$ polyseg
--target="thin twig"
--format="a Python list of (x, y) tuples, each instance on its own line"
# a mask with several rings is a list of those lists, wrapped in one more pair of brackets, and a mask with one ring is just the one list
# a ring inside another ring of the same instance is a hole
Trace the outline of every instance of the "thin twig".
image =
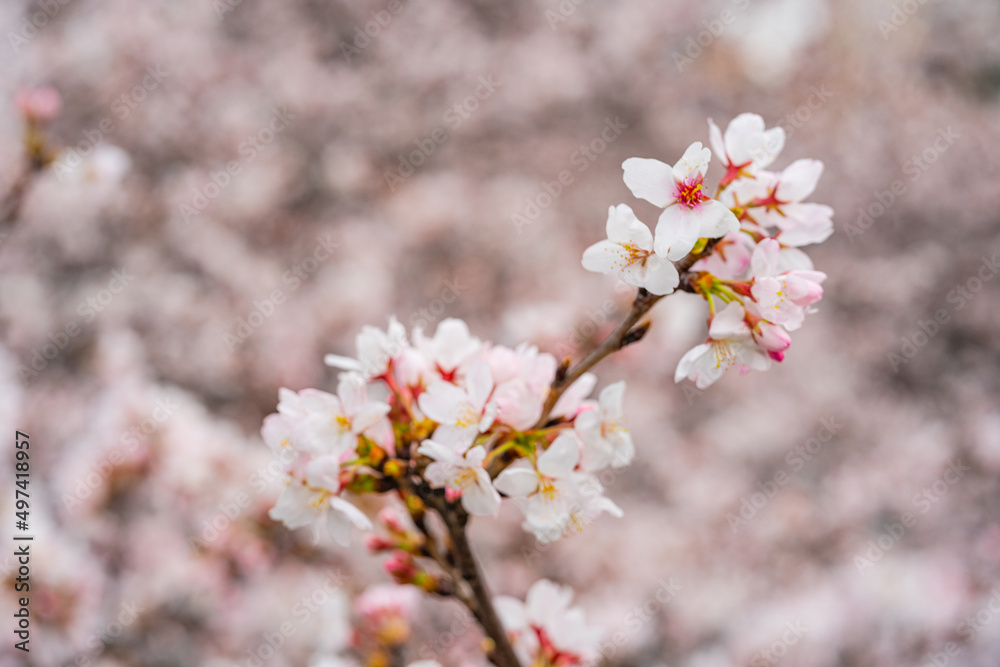
[[(628, 345), (641, 339), (648, 329), (647, 323), (636, 326), (641, 320), (663, 296), (651, 294), (647, 290), (640, 288), (629, 312), (621, 323), (593, 350), (574, 366), (559, 374), (552, 384), (540, 417), (533, 430), (543, 427), (549, 420), (551, 411), (567, 388), (606, 357)], [(693, 287), (691, 282), (692, 274), (689, 269), (700, 259), (708, 255), (720, 239), (711, 239), (701, 251), (691, 253), (678, 262), (676, 267), (680, 275), (680, 284), (678, 288), (683, 291), (692, 291)]]

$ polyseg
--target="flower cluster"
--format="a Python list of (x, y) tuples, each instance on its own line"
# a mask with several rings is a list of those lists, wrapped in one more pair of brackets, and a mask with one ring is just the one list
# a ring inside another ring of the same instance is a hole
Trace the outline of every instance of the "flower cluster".
[(499, 596), (494, 599), (494, 605), (508, 633), (511, 643), (524, 665), (582, 665), (593, 664), (599, 656), (598, 649), (602, 635), (601, 629), (587, 625), (583, 611), (578, 608), (571, 608), (573, 593), (571, 588), (558, 585), (547, 579), (538, 580), (529, 590), (524, 602), (510, 596)]
[(261, 434), (286, 465), (287, 484), (270, 516), (293, 528), (312, 525), (318, 534), (324, 531), (340, 544), (348, 545), (353, 528), (371, 530), (371, 521), (342, 494), (397, 490), (411, 503), (417, 502), (414, 485), (425, 484), (472, 515), (497, 515), (503, 495), (515, 499), (525, 515), (524, 527), (546, 542), (577, 531), (602, 512), (620, 516), (622, 511), (604, 495), (596, 474), (608, 466), (625, 467), (634, 457), (634, 446), (622, 418), (623, 382), (604, 387), (597, 400), (586, 400), (597, 380), (592, 374), (585, 374), (565, 391), (547, 414), (545, 408), (557, 370), (556, 358), (526, 344), (513, 349), (480, 341), (457, 319), (443, 320), (432, 337), (415, 328), (411, 344), (402, 325), (392, 318), (386, 331), (367, 326), (357, 337), (357, 358), (327, 355), (327, 364), (341, 369), (336, 395), (313, 389), (281, 390), (277, 413), (266, 417)]
[[(387, 504), (378, 515), (382, 530), (369, 535), (366, 544), (373, 553), (390, 553), (383, 567), (396, 583), (463, 601), (493, 640), (488, 655), (497, 666), (590, 664), (600, 635), (586, 624), (581, 610), (569, 608), (573, 592), (545, 579), (534, 584), (524, 602), (503, 596), (490, 600), (465, 535), (469, 515), (497, 516), (505, 496), (524, 512), (523, 528), (544, 543), (580, 531), (601, 514), (623, 515), (618, 506), (606, 497), (598, 473), (630, 464), (636, 451), (623, 416), (624, 382), (611, 384), (590, 400), (597, 378), (588, 371), (604, 357), (642, 338), (649, 324), (639, 322), (658, 299), (679, 289), (703, 296), (710, 312), (708, 338), (680, 359), (674, 380), (689, 378), (704, 389), (729, 368), (762, 369), (784, 358), (790, 338), (822, 296), (824, 276), (799, 248), (825, 240), (832, 232), (832, 209), (803, 200), (812, 194), (823, 168), (816, 160), (797, 160), (779, 173), (766, 170), (784, 147), (783, 129), (767, 129), (759, 116), (743, 113), (723, 132), (709, 119), (711, 149), (693, 142), (673, 166), (652, 159), (632, 158), (623, 163), (625, 182), (634, 195), (662, 209), (653, 233), (625, 203), (609, 208), (607, 238), (584, 251), (583, 266), (590, 271), (614, 274), (639, 290), (629, 316), (599, 345), (573, 368), (527, 344), (512, 348), (480, 341), (460, 319), (444, 319), (431, 337), (418, 326), (410, 333), (393, 317), (385, 330), (365, 326), (356, 338), (356, 357), (327, 355), (326, 364), (341, 370), (336, 395), (315, 389), (281, 390), (277, 413), (266, 417), (261, 435), (284, 463), (288, 481), (270, 516), (292, 528), (310, 526), (347, 546), (355, 529), (373, 531), (373, 524), (346, 494), (390, 493), (400, 500), (405, 514)], [(404, 603), (389, 589), (375, 589), (360, 601), (359, 611), (373, 640), (372, 655), (382, 655), (380, 645), (395, 650), (409, 637), (410, 597)], [(711, 197), (704, 182), (714, 149), (725, 169)], [(442, 520), (434, 531), (424, 515), (430, 509)]]
[[(803, 201), (813, 193), (824, 167), (818, 160), (797, 160), (779, 173), (766, 170), (785, 146), (783, 128), (766, 129), (762, 117), (743, 113), (731, 122), (724, 133), (709, 119), (711, 151), (699, 142), (692, 143), (674, 166), (653, 159), (631, 158), (623, 163), (624, 181), (634, 195), (662, 209), (653, 234), (625, 203), (610, 208), (607, 224), (608, 239), (586, 249), (582, 263), (587, 270), (618, 275), (624, 282), (660, 296), (681, 288), (703, 295), (710, 308), (708, 340), (685, 353), (678, 366), (674, 380), (692, 379), (700, 389), (709, 386), (729, 368), (765, 370), (774, 361), (781, 361), (791, 342), (788, 333), (800, 327), (805, 315), (822, 296), (823, 273), (813, 270), (812, 262), (799, 247), (824, 241), (833, 231), (831, 207)], [(725, 170), (712, 197), (707, 194), (705, 178), (714, 150)], [(681, 275), (673, 262), (692, 256), (697, 259), (681, 284)]]

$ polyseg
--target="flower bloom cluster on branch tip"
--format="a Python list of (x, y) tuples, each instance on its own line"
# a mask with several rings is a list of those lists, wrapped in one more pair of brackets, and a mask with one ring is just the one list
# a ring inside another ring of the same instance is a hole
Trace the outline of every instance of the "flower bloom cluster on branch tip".
[(277, 413), (266, 417), (261, 434), (276, 453), (290, 448), (295, 456), (286, 456), (288, 482), (270, 516), (294, 529), (310, 525), (320, 534), (324, 531), (340, 544), (347, 545), (353, 528), (371, 530), (371, 522), (343, 497), (343, 492), (388, 491), (407, 487), (400, 480), (407, 476), (441, 491), (447, 502), (458, 503), (471, 515), (497, 515), (503, 494), (514, 499), (525, 514), (524, 528), (548, 542), (605, 512), (620, 516), (621, 512), (604, 494), (595, 474), (607, 467), (628, 465), (635, 451), (622, 414), (624, 382), (604, 388), (596, 400), (586, 400), (597, 380), (586, 373), (561, 396), (542, 427), (537, 427), (557, 371), (556, 358), (525, 344), (514, 349), (479, 341), (460, 319), (442, 320), (432, 338), (416, 327), (411, 344), (401, 323), (392, 318), (386, 331), (367, 326), (357, 337), (357, 358), (328, 355), (326, 362), (341, 369), (336, 396), (313, 388), (297, 392), (282, 388)]
[[(685, 288), (706, 298), (710, 311), (708, 340), (683, 355), (674, 380), (690, 379), (703, 389), (717, 380), (729, 368), (766, 370), (773, 361), (782, 361), (791, 341), (788, 334), (801, 326), (805, 315), (822, 296), (823, 273), (813, 270), (812, 261), (798, 248), (826, 240), (833, 232), (831, 207), (803, 201), (813, 193), (824, 167), (818, 160), (797, 160), (780, 172), (766, 171), (784, 147), (785, 133), (781, 127), (767, 129), (761, 116), (741, 113), (723, 132), (709, 119), (710, 150), (698, 142), (691, 144), (673, 167), (655, 159), (631, 158), (623, 163), (624, 181), (634, 195), (662, 209), (653, 233), (625, 203), (610, 208), (607, 223), (607, 240), (594, 244), (584, 252), (582, 263), (587, 270), (616, 275), (623, 281), (657, 295), (668, 295), (681, 286), (681, 275), (673, 263), (695, 253), (700, 257), (691, 267)], [(705, 179), (714, 149), (725, 170), (712, 197), (708, 193)]]
[[(489, 657), (498, 666), (590, 664), (599, 635), (584, 622), (582, 611), (570, 607), (572, 591), (544, 579), (533, 586), (524, 602), (503, 596), (490, 600), (465, 536), (469, 515), (496, 516), (506, 498), (523, 512), (523, 528), (545, 543), (579, 532), (604, 513), (621, 518), (622, 510), (606, 496), (598, 477), (602, 470), (627, 466), (637, 454), (624, 420), (624, 381), (606, 386), (592, 399), (597, 379), (589, 370), (606, 356), (641, 338), (649, 325), (639, 322), (658, 299), (679, 289), (701, 295), (708, 303), (708, 339), (681, 357), (674, 380), (690, 379), (703, 389), (733, 366), (744, 372), (784, 360), (790, 337), (821, 298), (824, 276), (800, 248), (826, 239), (832, 232), (832, 208), (808, 201), (824, 168), (817, 160), (797, 160), (778, 173), (766, 170), (785, 146), (782, 128), (767, 129), (761, 116), (742, 113), (723, 132), (709, 119), (710, 149), (695, 141), (672, 166), (654, 159), (630, 158), (623, 163), (624, 181), (634, 195), (662, 209), (652, 232), (625, 203), (609, 208), (606, 239), (587, 248), (581, 261), (587, 270), (615, 275), (639, 291), (630, 313), (610, 336), (573, 368), (527, 343), (511, 348), (478, 340), (462, 320), (444, 319), (430, 336), (419, 326), (408, 332), (393, 316), (385, 330), (366, 325), (357, 336), (355, 356), (326, 355), (326, 364), (340, 370), (336, 395), (315, 389), (280, 390), (277, 412), (265, 418), (261, 435), (285, 465), (286, 485), (270, 515), (293, 529), (308, 526), (346, 547), (356, 530), (370, 531), (365, 544), (373, 553), (390, 553), (384, 567), (396, 582), (462, 600), (491, 638)], [(388, 505), (379, 514), (380, 531), (349, 498), (362, 494), (388, 494), (400, 500), (405, 514)], [(705, 180), (714, 151), (725, 171), (710, 196)], [(423, 519), (430, 509), (442, 519), (432, 526)]]

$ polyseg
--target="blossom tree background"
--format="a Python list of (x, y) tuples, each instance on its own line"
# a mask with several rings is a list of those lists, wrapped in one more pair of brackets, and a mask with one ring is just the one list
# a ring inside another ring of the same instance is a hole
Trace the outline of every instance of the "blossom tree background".
[[(408, 331), (462, 318), (477, 337), (511, 347), (526, 340), (558, 358), (585, 356), (627, 315), (636, 288), (580, 267), (583, 251), (603, 238), (609, 205), (625, 203), (652, 229), (663, 207), (632, 197), (621, 164), (636, 155), (673, 164), (694, 140), (708, 145), (707, 116), (721, 126), (748, 110), (788, 135), (777, 171), (804, 157), (822, 160), (826, 169), (812, 198), (835, 209), (833, 236), (807, 251), (827, 277), (824, 296), (784, 357), (766, 373), (728, 374), (709, 388), (672, 381), (680, 357), (705, 340), (707, 307), (696, 294), (675, 293), (651, 310), (649, 333), (602, 364), (594, 397), (621, 380), (636, 460), (600, 481), (623, 517), (601, 516), (577, 533), (550, 544), (521, 529), (524, 516), (512, 502), (470, 525), (469, 538), (501, 606), (521, 604), (541, 579), (571, 588), (588, 625), (604, 630), (597, 653), (608, 665), (992, 665), (1000, 644), (1000, 414), (998, 403), (997, 203), (998, 8), (988, 3), (730, 1), (705, 4), (673, 2), (351, 2), (238, 0), (136, 2), (3, 3), (0, 132), (0, 409), (6, 429), (30, 433), (32, 448), (32, 651), (15, 652), (7, 624), (0, 659), (3, 665), (115, 665), (486, 664), (481, 632), (461, 604), (391, 583), (383, 556), (284, 526), (269, 517), (285, 481), (259, 429), (278, 401), (278, 388), (338, 390), (338, 372), (322, 363), (327, 354), (353, 356), (356, 332), (396, 315)], [(14, 448), (2, 452), (4, 545), (14, 531)], [(354, 500), (383, 536), (408, 532), (374, 495)], [(1, 556), (5, 618), (14, 607), (15, 558)], [(707, 175), (713, 184), (726, 173), (716, 155)]]

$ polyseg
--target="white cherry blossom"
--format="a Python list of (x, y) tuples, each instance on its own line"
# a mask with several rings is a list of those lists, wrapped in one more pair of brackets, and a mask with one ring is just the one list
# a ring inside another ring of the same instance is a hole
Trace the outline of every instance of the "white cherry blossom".
[(712, 119), (708, 119), (711, 148), (722, 162), (727, 171), (720, 182), (724, 185), (737, 178), (751, 176), (759, 170), (768, 167), (783, 149), (785, 142), (785, 130), (780, 127), (765, 129), (765, 122), (761, 116), (751, 113), (743, 113), (734, 118), (728, 125), (724, 135)]
[(428, 439), (422, 443), (417, 452), (432, 459), (425, 471), (425, 477), (433, 488), (446, 488), (461, 495), (462, 506), (472, 515), (496, 515), (499, 511), (500, 497), (493, 485), (489, 475), (483, 467), (486, 451), (483, 446), (475, 446), (462, 453), (452, 445), (444, 444)]
[(630, 434), (624, 423), (623, 403), (625, 387), (625, 381), (620, 381), (606, 387), (600, 392), (597, 404), (590, 410), (580, 412), (574, 422), (574, 428), (583, 444), (582, 466), (586, 470), (591, 471), (603, 469), (609, 465), (619, 468), (626, 466), (631, 463), (635, 456), (635, 448)]
[(499, 474), (494, 483), (497, 490), (518, 500), (525, 515), (524, 529), (534, 533), (538, 541), (549, 542), (562, 536), (578, 532), (603, 511), (620, 517), (622, 511), (611, 501), (602, 495), (603, 488), (591, 475), (574, 470), (580, 460), (579, 439), (571, 432), (563, 432), (546, 450), (539, 454), (534, 467), (525, 460), (519, 460)]
[(610, 206), (606, 227), (608, 239), (592, 245), (584, 252), (582, 262), (584, 268), (597, 273), (614, 274), (628, 284), (647, 289), (650, 293), (664, 295), (673, 292), (679, 282), (679, 275), (675, 267), (667, 258), (653, 253), (653, 236), (648, 227), (639, 220), (628, 205)]
[(655, 232), (654, 249), (656, 254), (673, 261), (680, 260), (690, 252), (699, 238), (718, 238), (739, 228), (738, 220), (729, 208), (706, 194), (703, 181), (711, 158), (711, 151), (698, 141), (689, 146), (682, 157), (673, 167), (654, 159), (630, 158), (623, 163), (625, 182), (635, 196), (664, 209), (659, 218)]
[(408, 346), (405, 327), (393, 316), (390, 320), (386, 331), (370, 326), (364, 326), (356, 337), (357, 359), (331, 354), (326, 355), (324, 359), (326, 365), (344, 370), (360, 372), (367, 379), (381, 377), (387, 373), (392, 361), (400, 357)]
[(600, 629), (587, 624), (583, 611), (577, 607), (571, 607), (573, 593), (572, 588), (561, 586), (547, 579), (538, 580), (529, 590), (524, 602), (511, 596), (498, 596), (494, 598), (494, 605), (514, 648), (523, 664), (575, 665), (588, 664), (595, 660), (602, 633)]
[(766, 370), (770, 366), (771, 358), (753, 342), (751, 329), (745, 320), (745, 311), (738, 302), (732, 302), (714, 316), (709, 331), (709, 341), (696, 346), (687, 352), (679, 362), (675, 375), (675, 382), (679, 382), (686, 377), (694, 382), (699, 389), (704, 389), (714, 383), (730, 368), (737, 367), (742, 374), (751, 370)]
[(418, 403), (420, 410), (429, 418), (441, 425), (438, 431), (469, 431), (473, 433), (484, 432), (493, 424), (497, 410), (496, 404), (490, 401), (494, 386), (489, 364), (480, 360), (470, 365), (464, 379), (464, 387), (445, 381), (440, 381), (433, 384), (419, 396)]

